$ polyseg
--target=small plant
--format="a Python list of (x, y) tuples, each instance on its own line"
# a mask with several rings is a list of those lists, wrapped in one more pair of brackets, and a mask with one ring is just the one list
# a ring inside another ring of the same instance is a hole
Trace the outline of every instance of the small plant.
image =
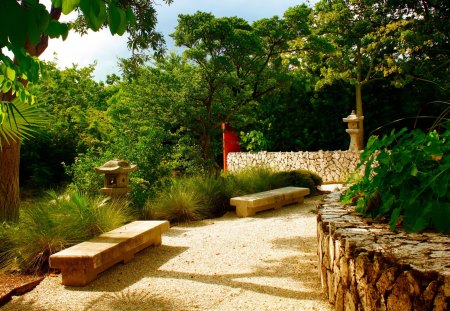
[(361, 157), (361, 166), (365, 166), (364, 175), (360, 181), (353, 185), (341, 199), (344, 203), (352, 203), (357, 206), (357, 210), (368, 216), (380, 219), (385, 218), (389, 219), (391, 231), (401, 224), (407, 231), (418, 232), (428, 229), (434, 229), (446, 233), (450, 233), (450, 194), (448, 190), (450, 178), (450, 160), (449, 156), (450, 144), (450, 123), (447, 123), (446, 129), (441, 135), (435, 130), (426, 133), (417, 129), (409, 132), (405, 129), (398, 132), (392, 131), (392, 133), (380, 139), (374, 136), (369, 139), (367, 146)]

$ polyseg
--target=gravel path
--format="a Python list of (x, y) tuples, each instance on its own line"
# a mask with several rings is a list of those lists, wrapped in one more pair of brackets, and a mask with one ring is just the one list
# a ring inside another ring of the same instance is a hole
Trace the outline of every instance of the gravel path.
[(316, 215), (313, 213), (321, 197), (307, 198), (304, 204), (285, 207), (281, 209), (259, 213), (255, 217), (237, 218), (234, 213), (230, 213), (221, 218), (197, 222), (173, 227), (163, 235), (163, 245), (149, 248), (136, 255), (135, 259), (125, 265), (119, 264), (103, 273), (94, 282), (83, 288), (61, 286), (61, 276), (47, 278), (31, 292), (19, 297), (14, 297), (11, 302), (3, 306), (2, 310), (250, 310), (332, 310), (322, 293), (318, 273), (316, 248)]

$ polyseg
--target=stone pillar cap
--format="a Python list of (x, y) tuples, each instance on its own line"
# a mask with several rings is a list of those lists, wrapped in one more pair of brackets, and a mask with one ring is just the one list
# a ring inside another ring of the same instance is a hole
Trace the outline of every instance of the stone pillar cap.
[(365, 116), (358, 117), (356, 114), (354, 110), (353, 109), (351, 113), (347, 118), (343, 118), (343, 122), (357, 122), (365, 118), (363, 117)]
[(96, 172), (100, 174), (105, 173), (121, 173), (132, 172), (136, 170), (137, 166), (138, 165), (131, 165), (127, 162), (123, 160), (112, 160), (107, 162), (101, 166), (95, 168)]

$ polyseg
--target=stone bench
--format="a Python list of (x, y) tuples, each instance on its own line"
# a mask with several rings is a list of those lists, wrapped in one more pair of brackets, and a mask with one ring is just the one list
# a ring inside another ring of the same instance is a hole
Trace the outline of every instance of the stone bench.
[(295, 203), (303, 203), (305, 195), (311, 194), (309, 188), (291, 187), (285, 187), (268, 191), (231, 198), (230, 203), (231, 206), (236, 206), (236, 212), (237, 216), (242, 217), (253, 216), (257, 212), (274, 208), (279, 208), (283, 206)]
[(127, 263), (132, 259), (136, 253), (152, 245), (161, 245), (161, 234), (169, 229), (169, 221), (135, 221), (121, 227), (100, 235), (88, 241), (73, 246), (63, 250), (50, 256), (49, 263), (51, 268), (57, 269), (61, 270), (62, 278), (62, 284), (70, 286), (83, 286), (94, 280), (98, 274), (120, 262)]

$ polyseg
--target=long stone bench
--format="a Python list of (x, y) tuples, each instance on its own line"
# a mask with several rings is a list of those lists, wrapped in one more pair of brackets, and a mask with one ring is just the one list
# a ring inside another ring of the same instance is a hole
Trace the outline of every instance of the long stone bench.
[(303, 203), (305, 195), (311, 194), (309, 188), (293, 187), (285, 187), (268, 191), (231, 198), (230, 201), (230, 206), (236, 206), (236, 212), (237, 216), (242, 217), (253, 216), (257, 212), (274, 208), (280, 208), (283, 206), (295, 203)]
[(161, 234), (169, 229), (169, 221), (135, 221), (121, 227), (93, 238), (89, 240), (63, 250), (50, 256), (49, 263), (51, 268), (62, 270), (62, 284), (70, 286), (83, 286), (94, 280), (98, 274), (120, 262), (126, 263), (133, 259), (135, 254), (143, 249), (152, 245), (161, 245)]

